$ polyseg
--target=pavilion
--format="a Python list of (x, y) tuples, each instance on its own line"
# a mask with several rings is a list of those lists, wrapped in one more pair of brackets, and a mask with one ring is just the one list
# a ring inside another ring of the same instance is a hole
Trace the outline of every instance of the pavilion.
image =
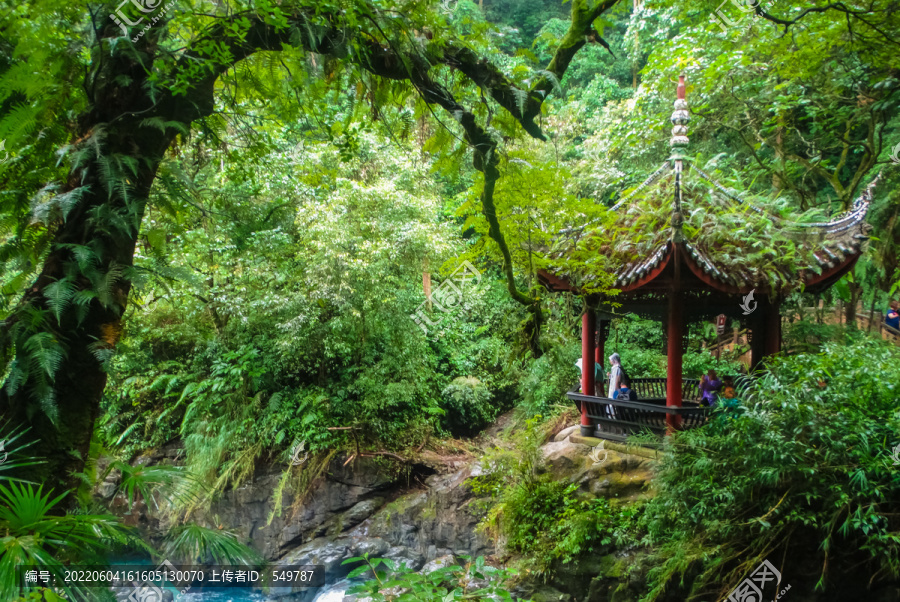
[[(640, 195), (655, 194), (668, 203), (652, 223), (643, 222), (640, 238), (651, 237), (638, 251), (616, 256), (612, 244), (597, 244), (607, 233), (590, 229), (590, 223), (561, 232), (561, 243), (554, 246), (555, 257), (563, 257), (580, 244), (607, 256), (613, 272), (615, 295), (590, 292), (591, 278), (560, 268), (540, 271), (539, 280), (551, 291), (570, 291), (583, 296), (587, 306), (582, 318), (582, 383), (568, 394), (581, 410), (581, 434), (623, 440), (631, 433), (646, 429), (658, 433), (699, 426), (705, 422), (707, 410), (696, 405), (696, 381), (683, 379), (682, 366), (687, 322), (711, 319), (721, 314), (740, 321), (750, 334), (751, 368), (757, 367), (764, 357), (780, 352), (781, 338), (780, 304), (786, 291), (801, 289), (813, 293), (822, 292), (851, 270), (860, 256), (870, 228), (865, 220), (878, 177), (865, 190), (848, 211), (825, 223), (788, 222), (728, 191), (685, 156), (689, 116), (684, 76), (680, 77), (674, 108), (670, 158), (642, 184), (611, 209), (615, 212)], [(594, 361), (605, 363), (604, 347), (613, 316), (631, 313), (663, 320), (666, 335), (667, 371), (666, 379), (632, 379), (641, 401), (619, 401), (606, 398), (603, 383), (595, 383)], [(796, 241), (803, 261), (790, 263), (792, 256), (787, 248), (770, 265), (752, 269), (741, 262), (751, 250), (738, 239), (726, 252), (701, 241), (704, 231), (713, 225), (685, 228), (685, 215), (695, 216), (700, 206), (706, 223), (711, 212), (698, 201), (728, 205), (757, 216)], [(696, 195), (697, 188), (697, 179), (708, 192)]]

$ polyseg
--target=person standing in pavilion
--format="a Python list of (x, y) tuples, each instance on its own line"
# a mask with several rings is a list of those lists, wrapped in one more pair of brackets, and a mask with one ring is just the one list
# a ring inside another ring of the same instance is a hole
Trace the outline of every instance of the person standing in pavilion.
[(621, 365), (621, 360), (618, 353), (614, 353), (609, 357), (612, 367), (609, 374), (608, 394), (607, 398), (614, 399), (614, 394), (620, 387), (623, 376), (625, 376), (625, 372)]
[[(609, 357), (612, 367), (609, 374), (609, 381), (607, 398), (611, 399), (615, 399), (618, 391), (626, 375), (624, 369), (621, 365), (621, 360), (618, 353), (614, 353)], [(607, 405), (606, 410), (608, 416), (614, 419), (616, 414), (615, 409), (612, 405)]]

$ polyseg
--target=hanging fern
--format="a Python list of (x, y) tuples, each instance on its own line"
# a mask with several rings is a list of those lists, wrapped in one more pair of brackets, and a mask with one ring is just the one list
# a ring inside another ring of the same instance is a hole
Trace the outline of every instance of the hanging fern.
[(538, 70), (537, 73), (547, 79), (550, 83), (552, 87), (552, 91), (561, 97), (564, 95), (562, 87), (559, 78), (553, 73), (549, 71), (545, 70)]
[(515, 98), (516, 102), (516, 106), (520, 116), (524, 117), (525, 110), (524, 112), (525, 107), (528, 97), (528, 92), (524, 90), (514, 87), (510, 87), (511, 92)]
[(74, 296), (76, 291), (75, 284), (67, 279), (63, 279), (45, 286), (43, 293), (48, 302), (50, 308), (57, 320), (57, 323), (61, 323), (63, 311), (67, 308)]
[(48, 376), (53, 377), (63, 361), (64, 355), (63, 350), (54, 336), (48, 332), (39, 332), (28, 338), (23, 347), (23, 349), (32, 365), (32, 369), (38, 368)]

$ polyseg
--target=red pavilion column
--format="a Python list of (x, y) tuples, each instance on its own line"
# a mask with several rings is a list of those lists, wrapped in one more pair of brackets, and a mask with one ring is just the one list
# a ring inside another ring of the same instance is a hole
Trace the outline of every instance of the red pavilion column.
[[(672, 292), (669, 298), (667, 344), (667, 380), (666, 403), (667, 407), (682, 407), (682, 346), (684, 326), (683, 321), (683, 302), (679, 294)], [(666, 422), (669, 432), (680, 429), (681, 423), (681, 417), (673, 414), (667, 414)]]
[[(595, 396), (595, 347), (596, 325), (596, 314), (591, 308), (587, 307), (582, 318), (582, 394)], [(591, 436), (594, 430), (590, 419), (587, 415), (587, 403), (581, 403), (581, 436)]]

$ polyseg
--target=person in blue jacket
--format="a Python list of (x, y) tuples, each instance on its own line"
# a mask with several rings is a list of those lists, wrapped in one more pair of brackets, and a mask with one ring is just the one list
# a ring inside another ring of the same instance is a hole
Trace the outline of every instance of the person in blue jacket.
[(885, 317), (885, 324), (895, 330), (900, 330), (900, 302), (895, 300), (890, 302), (889, 309)]

